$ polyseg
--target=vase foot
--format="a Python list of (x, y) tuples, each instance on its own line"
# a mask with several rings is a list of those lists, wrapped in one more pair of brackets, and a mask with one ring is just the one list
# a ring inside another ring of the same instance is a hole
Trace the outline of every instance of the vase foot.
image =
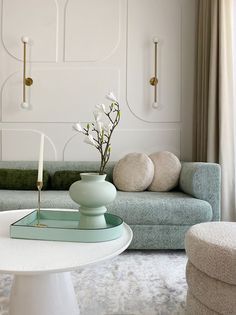
[(79, 228), (90, 229), (106, 228), (107, 226), (106, 220), (105, 219), (104, 214), (96, 215), (88, 215), (81, 212), (81, 209), (80, 211), (80, 217), (79, 224)]

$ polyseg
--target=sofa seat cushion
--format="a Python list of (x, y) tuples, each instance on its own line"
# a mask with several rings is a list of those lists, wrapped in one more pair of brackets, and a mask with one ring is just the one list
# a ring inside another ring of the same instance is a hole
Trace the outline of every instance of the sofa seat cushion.
[[(10, 190), (0, 190), (0, 207), (1, 211), (7, 210), (20, 209), (33, 209), (37, 208), (37, 204), (38, 192), (36, 191), (11, 190)], [(41, 193), (41, 208), (59, 208), (61, 209), (66, 208), (75, 209), (79, 206), (74, 202), (72, 200), (69, 196), (68, 191), (56, 191), (46, 190)]]
[[(108, 211), (121, 217), (127, 224), (140, 225), (190, 225), (201, 222), (210, 221), (212, 218), (212, 209), (209, 203), (205, 201), (193, 198), (192, 197), (180, 192), (171, 192), (165, 193), (144, 191), (146, 192), (124, 192), (118, 191), (117, 196), (114, 202), (107, 206)], [(8, 210), (12, 209), (37, 208), (37, 191), (24, 191), (0, 190), (0, 209)], [(68, 191), (49, 191), (42, 191), (42, 208), (69, 208), (74, 209), (78, 208), (78, 204), (72, 201), (69, 195)]]
[(208, 202), (194, 198), (181, 192), (152, 192), (148, 191), (140, 192), (125, 192), (117, 191), (117, 197), (112, 205), (107, 206), (109, 212), (121, 216), (127, 224), (144, 225), (192, 225), (200, 222), (211, 221), (212, 217), (212, 207)]

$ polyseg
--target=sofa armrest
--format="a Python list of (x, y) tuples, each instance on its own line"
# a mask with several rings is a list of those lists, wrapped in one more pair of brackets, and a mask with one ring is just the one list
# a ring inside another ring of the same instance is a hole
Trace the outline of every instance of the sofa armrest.
[(207, 201), (211, 204), (213, 213), (212, 221), (216, 221), (220, 220), (220, 214), (221, 204), (220, 206), (221, 198), (221, 172), (220, 165), (213, 163), (191, 162), (183, 162), (182, 167), (179, 185), (181, 190), (186, 193), (193, 196), (193, 197)]

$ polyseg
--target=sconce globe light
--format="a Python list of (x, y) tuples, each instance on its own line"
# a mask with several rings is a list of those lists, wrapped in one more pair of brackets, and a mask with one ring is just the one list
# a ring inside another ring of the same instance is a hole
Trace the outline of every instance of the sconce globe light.
[(152, 105), (153, 108), (155, 109), (159, 108), (157, 107), (159, 106), (157, 102), (153, 102)]
[(158, 43), (158, 38), (157, 37), (153, 37), (153, 41), (155, 43), (153, 44)]
[(22, 102), (20, 106), (21, 106), (22, 109), (29, 109), (30, 107), (29, 103), (26, 102)]
[(22, 36), (21, 39), (23, 43), (28, 43), (29, 41), (29, 37), (25, 36)]

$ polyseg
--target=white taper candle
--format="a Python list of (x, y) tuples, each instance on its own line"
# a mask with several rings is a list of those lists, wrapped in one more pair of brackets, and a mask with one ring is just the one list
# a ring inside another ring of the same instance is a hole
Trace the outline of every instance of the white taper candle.
[(41, 137), (40, 146), (39, 156), (38, 169), (38, 182), (42, 182), (43, 180), (43, 162), (44, 146), (44, 136), (42, 133)]

